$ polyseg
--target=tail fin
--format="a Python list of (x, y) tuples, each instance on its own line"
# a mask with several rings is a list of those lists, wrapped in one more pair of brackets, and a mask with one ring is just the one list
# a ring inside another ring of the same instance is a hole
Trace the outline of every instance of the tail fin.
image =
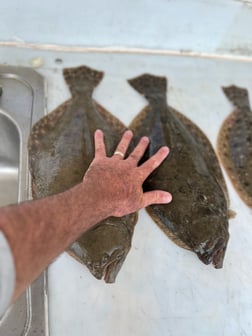
[(103, 72), (92, 69), (86, 66), (78, 66), (80, 67), (71, 68), (67, 68), (63, 69), (63, 75), (65, 80), (68, 85), (72, 95), (77, 94), (84, 92), (90, 91), (92, 92), (102, 79), (104, 74)]
[(156, 76), (148, 74), (144, 74), (140, 76), (132, 79), (128, 80), (129, 84), (140, 93), (144, 95), (148, 101), (150, 97), (153, 97), (160, 94), (165, 96), (166, 95), (167, 85), (167, 81), (165, 77)]
[(228, 99), (231, 101), (234, 106), (238, 108), (242, 108), (246, 107), (250, 108), (249, 101), (249, 97), (247, 89), (238, 87), (234, 85), (227, 87), (222, 87), (223, 90)]

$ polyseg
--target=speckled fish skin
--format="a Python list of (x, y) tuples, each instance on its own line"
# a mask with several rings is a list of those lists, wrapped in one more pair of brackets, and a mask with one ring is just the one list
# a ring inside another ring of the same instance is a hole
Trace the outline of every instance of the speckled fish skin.
[(217, 143), (218, 154), (223, 165), (234, 187), (241, 198), (249, 207), (252, 207), (252, 113), (249, 102), (249, 97), (247, 89), (238, 87), (234, 85), (228, 87), (224, 87), (223, 90), (227, 97), (235, 107), (234, 111), (229, 115), (223, 123), (219, 132)]
[[(126, 128), (122, 123), (99, 105), (91, 98), (94, 89), (102, 79), (103, 73), (84, 66), (64, 69), (63, 74), (72, 94), (72, 98), (61, 105), (55, 110), (40, 120), (33, 128), (28, 142), (29, 160), (29, 166), (32, 179), (32, 190), (33, 198), (39, 198), (62, 192), (82, 181), (85, 172), (88, 168), (94, 156), (94, 143), (93, 138), (95, 130), (99, 128), (104, 132), (107, 154), (112, 155), (122, 135)], [(110, 218), (102, 222), (96, 227), (90, 230), (78, 239), (70, 248), (68, 252), (79, 261), (87, 266), (92, 274), (99, 279), (103, 278), (108, 283), (114, 282), (130, 248), (135, 225), (137, 220), (137, 213), (119, 218)]]
[(226, 186), (214, 151), (206, 137), (199, 128), (188, 119), (167, 105), (166, 90), (167, 85), (166, 78), (145, 74), (129, 81), (130, 85), (146, 97), (149, 104), (135, 119), (129, 127), (135, 133), (136, 141), (143, 135), (149, 136), (150, 144), (145, 159), (151, 156), (163, 145), (167, 145), (170, 149), (170, 154), (160, 167), (153, 172), (144, 184), (144, 191), (156, 189), (169, 191), (173, 196), (173, 200), (170, 204), (162, 205), (153, 205), (147, 208), (148, 213), (166, 234), (176, 243), (180, 246), (195, 252), (203, 263), (208, 264), (212, 263), (215, 268), (223, 267), (223, 261), (229, 237), (228, 228), (228, 200)]

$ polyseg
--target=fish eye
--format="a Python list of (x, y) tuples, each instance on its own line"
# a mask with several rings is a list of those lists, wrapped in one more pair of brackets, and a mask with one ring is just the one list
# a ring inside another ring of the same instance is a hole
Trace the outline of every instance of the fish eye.
[(109, 260), (109, 256), (106, 252), (103, 256), (102, 260), (102, 264), (104, 264)]
[(123, 256), (123, 254), (121, 254), (116, 257), (117, 260), (121, 260), (121, 259)]
[(94, 263), (93, 267), (95, 268), (93, 269), (97, 269), (101, 266), (100, 265), (97, 261), (96, 263)]
[(207, 199), (206, 195), (202, 194), (199, 194), (197, 198), (199, 200), (197, 201), (203, 202), (207, 201)]

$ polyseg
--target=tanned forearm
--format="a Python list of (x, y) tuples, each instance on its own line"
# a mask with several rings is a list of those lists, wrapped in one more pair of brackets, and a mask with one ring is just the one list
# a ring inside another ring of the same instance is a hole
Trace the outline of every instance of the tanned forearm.
[[(41, 273), (54, 258), (62, 252), (80, 235), (94, 225), (106, 217), (101, 211), (94, 211), (94, 203), (91, 205), (89, 192), (83, 195), (83, 191), (78, 192), (78, 188), (81, 189), (81, 185), (79, 185), (64, 193), (46, 198), (30, 202), (26, 202), (18, 206), (14, 205), (0, 209), (0, 228), (4, 233), (9, 243), (13, 253), (16, 270), (16, 283), (14, 299)], [(81, 195), (81, 201), (76, 200), (76, 196), (72, 197), (73, 193)]]

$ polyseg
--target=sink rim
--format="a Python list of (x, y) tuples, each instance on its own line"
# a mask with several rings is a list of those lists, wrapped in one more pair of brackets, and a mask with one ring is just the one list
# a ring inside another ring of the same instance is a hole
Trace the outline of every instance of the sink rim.
[[(23, 67), (15, 67), (4, 65), (0, 65), (0, 82), (6, 80), (15, 80), (24, 85), (31, 93), (31, 101), (29, 113), (29, 125), (23, 126), (22, 117), (24, 114), (12, 111), (2, 104), (3, 94), (0, 98), (0, 113), (3, 115), (15, 125), (19, 135), (19, 156), (20, 154), (18, 169), (18, 192), (17, 203), (31, 199), (30, 182), (30, 177), (28, 167), (28, 152), (27, 147), (28, 137), (32, 126), (35, 122), (46, 114), (46, 88), (44, 79), (40, 74), (31, 68)], [(28, 336), (37, 332), (37, 335), (49, 335), (48, 312), (48, 292), (47, 271), (44, 271), (34, 283), (21, 295), (20, 300), (21, 304), (20, 309), (24, 311), (24, 324), (22, 321), (22, 329), (19, 324), (18, 335)], [(13, 307), (16, 307), (18, 313), (17, 304), (19, 300), (10, 307), (0, 321), (0, 333), (2, 327), (8, 332), (8, 325), (6, 325), (6, 318), (11, 315)], [(15, 323), (15, 315), (11, 322)], [(3, 90), (4, 95), (4, 84), (2, 84)], [(13, 325), (10, 324), (13, 330)]]

